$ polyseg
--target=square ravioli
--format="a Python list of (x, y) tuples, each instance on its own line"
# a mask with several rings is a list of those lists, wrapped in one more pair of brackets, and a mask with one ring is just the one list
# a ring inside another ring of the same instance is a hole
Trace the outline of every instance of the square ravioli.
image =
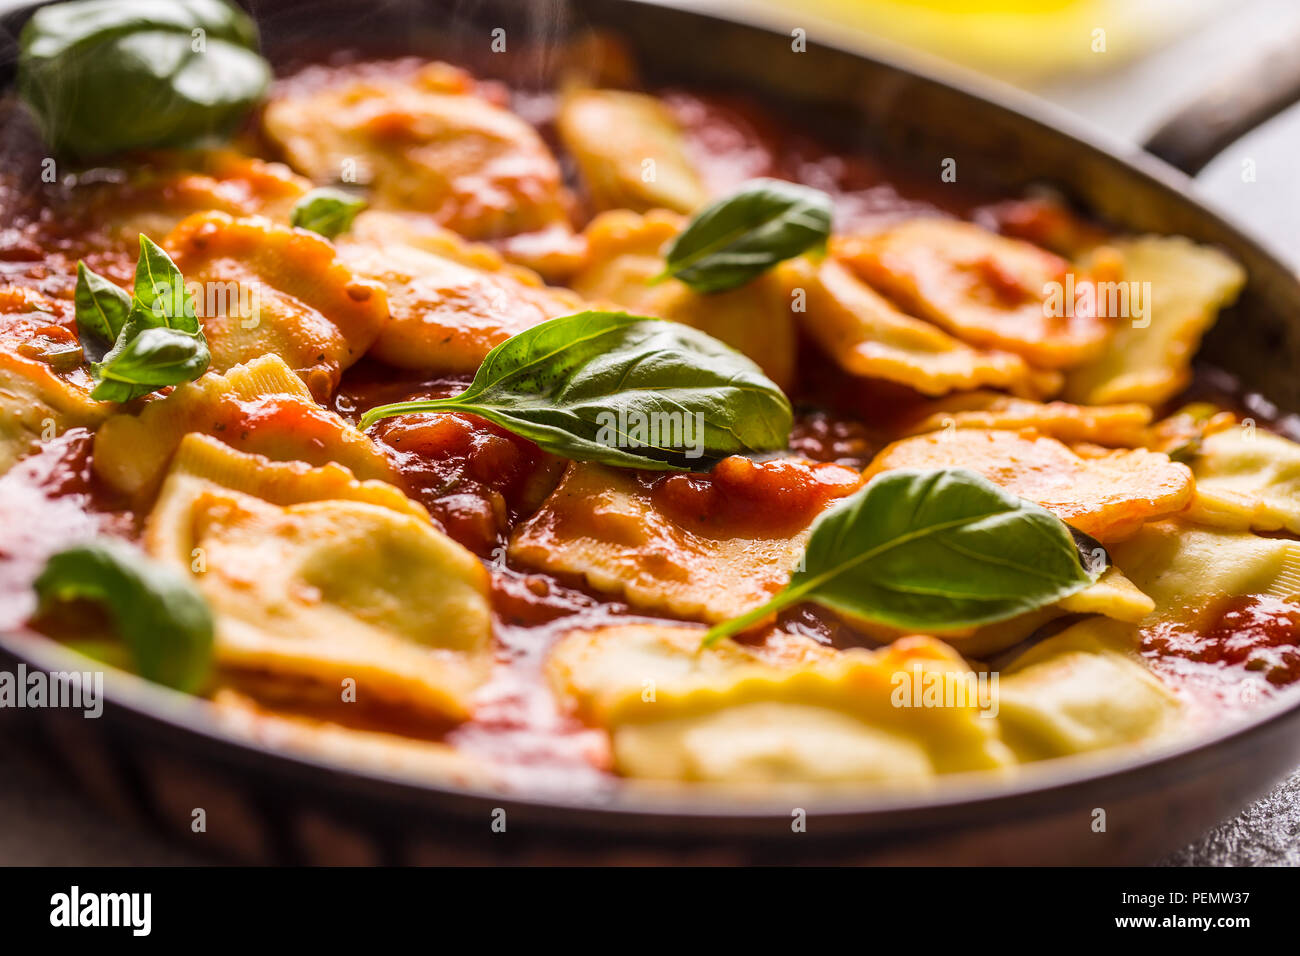
[[(647, 481), (629, 472), (586, 463), (572, 463), (555, 491), (536, 514), (517, 529), (509, 544), (509, 558), (527, 567), (582, 579), (595, 590), (617, 595), (639, 609), (712, 622), (724, 621), (764, 602), (783, 586), (802, 554), (809, 524), (830, 502), (857, 489), (858, 473), (839, 466), (792, 462), (755, 463), (731, 457), (709, 478), (681, 475)], [(775, 509), (783, 496), (787, 507)]]
[(998, 236), (973, 224), (941, 219), (916, 219), (869, 237), (845, 237), (832, 244), (833, 254), (903, 308), (934, 323), (972, 345), (1014, 352), (1040, 368), (1067, 368), (1099, 354), (1111, 334), (1111, 322), (1083, 303), (1064, 303), (1058, 311), (1051, 307), (1050, 288), (1070, 288), (1068, 261), (1023, 241)]
[(1179, 512), (1191, 502), (1195, 487), (1188, 467), (1171, 461), (1166, 455), (1141, 449), (1111, 451), (1083, 448), (1083, 456), (1057, 440), (1032, 432), (959, 429), (901, 439), (882, 450), (864, 474), (868, 478), (895, 468), (966, 467), (1019, 496), (1044, 506), (1070, 525), (1106, 543), (1134, 533), (1145, 522)]

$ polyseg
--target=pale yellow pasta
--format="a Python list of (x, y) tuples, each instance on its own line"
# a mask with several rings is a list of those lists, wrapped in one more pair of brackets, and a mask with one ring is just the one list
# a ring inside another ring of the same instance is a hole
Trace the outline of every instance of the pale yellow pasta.
[(1100, 354), (1068, 374), (1064, 396), (1071, 401), (1092, 405), (1122, 402), (1144, 402), (1155, 405), (1174, 397), (1190, 380), (1190, 363), (1204, 333), (1212, 326), (1220, 310), (1234, 301), (1245, 280), (1245, 270), (1218, 250), (1195, 244), (1183, 237), (1146, 237), (1117, 240), (1107, 246), (1107, 255), (1117, 250), (1123, 262), (1119, 280), (1140, 291), (1149, 288), (1144, 316), (1116, 320), (1114, 334)]

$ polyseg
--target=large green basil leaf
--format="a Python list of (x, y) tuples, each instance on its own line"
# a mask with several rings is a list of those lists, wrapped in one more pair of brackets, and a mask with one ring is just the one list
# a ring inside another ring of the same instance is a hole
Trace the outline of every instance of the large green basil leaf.
[(428, 411), (463, 411), (475, 413), (562, 456), (632, 468), (698, 470), (729, 454), (784, 449), (793, 417), (788, 399), (748, 358), (700, 331), (678, 323), (611, 312), (591, 311), (547, 321), (507, 340), (489, 352), (466, 392), (446, 399), (399, 403), (371, 409), (361, 420), (362, 429), (387, 416)]
[(258, 53), (256, 28), (245, 14), (223, 0), (81, 0), (42, 7), (35, 12), (20, 35), (18, 90), (36, 116), (47, 141), (58, 152), (78, 156), (96, 156), (130, 149), (188, 144), (206, 136), (226, 134), (264, 94), (270, 80), (270, 68)]
[(129, 544), (113, 539), (99, 539), (62, 550), (50, 557), (34, 583), (41, 609), (67, 601), (89, 601), (103, 606), (112, 617), (115, 630), (129, 650), (137, 672), (149, 679), (190, 693), (201, 689), (210, 670), (214, 621), (208, 605), (190, 581), (172, 568), (155, 563)]
[(810, 601), (852, 617), (917, 632), (962, 629), (1010, 618), (1051, 604), (1090, 585), (1105, 564), (1097, 554), (1080, 554), (1091, 538), (1076, 542), (1068, 526), (1046, 509), (1013, 495), (970, 470), (946, 469), (902, 469), (879, 474), (863, 489), (826, 510), (812, 526), (803, 562), (784, 590), (766, 604), (708, 631), (705, 644), (738, 632), (792, 603)]
[(366, 205), (364, 200), (341, 190), (326, 187), (312, 190), (297, 202), (291, 212), (291, 225), (313, 231), (328, 238), (332, 239), (349, 229), (356, 216)]
[(744, 184), (739, 191), (716, 202), (697, 214), (666, 251), (666, 269), (660, 278), (675, 277), (701, 293), (723, 292), (747, 283), (776, 264), (824, 243), (830, 235), (832, 206), (829, 195), (812, 188), (779, 180), (757, 179)]

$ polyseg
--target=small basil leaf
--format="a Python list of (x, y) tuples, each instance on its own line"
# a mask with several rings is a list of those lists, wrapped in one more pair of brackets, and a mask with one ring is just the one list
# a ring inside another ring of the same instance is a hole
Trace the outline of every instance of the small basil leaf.
[(574, 459), (634, 468), (691, 470), (709, 467), (713, 460), (731, 454), (785, 448), (793, 416), (788, 398), (748, 358), (700, 331), (678, 323), (611, 312), (591, 311), (547, 321), (509, 339), (489, 352), (466, 392), (446, 399), (401, 403), (373, 408), (360, 420), (363, 430), (383, 417), (425, 411), (465, 411), (477, 414), (557, 454)]
[(75, 315), (83, 350), (92, 361), (98, 361), (117, 339), (127, 319), (131, 306), (130, 296), (122, 289), (85, 266), (84, 262), (78, 261), (78, 278), (75, 293)]
[(139, 253), (134, 280), (134, 296), (140, 306), (160, 317), (161, 323), (167, 327), (191, 333), (200, 331), (195, 306), (186, 286), (182, 274), (164, 250), (144, 234), (139, 234)]
[(265, 92), (270, 80), (270, 68), (257, 53), (257, 29), (246, 15), (224, 0), (84, 0), (45, 6), (35, 12), (20, 35), (18, 90), (35, 114), (46, 140), (59, 152), (79, 156), (92, 156), (138, 148), (185, 145), (202, 137), (227, 133)]
[(824, 512), (812, 526), (803, 563), (784, 590), (766, 604), (709, 630), (704, 644), (738, 632), (790, 604), (808, 600), (853, 617), (907, 630), (942, 631), (973, 627), (1023, 614), (1061, 599), (1091, 584), (1099, 570), (1087, 570), (1069, 528), (1048, 510), (1013, 495), (970, 470), (950, 469), (902, 469), (879, 474), (863, 489)]
[(60, 602), (84, 600), (104, 606), (112, 617), (116, 631), (129, 650), (136, 669), (143, 677), (190, 693), (201, 689), (210, 670), (214, 620), (206, 602), (190, 581), (172, 568), (155, 563), (127, 543), (111, 539), (100, 539), (60, 551), (49, 558), (34, 584), (41, 610)]
[(337, 189), (319, 188), (311, 191), (296, 203), (291, 212), (291, 225), (310, 230), (331, 239), (348, 230), (356, 216), (366, 205), (364, 200)]
[(675, 277), (701, 293), (720, 292), (743, 285), (778, 263), (825, 243), (830, 233), (832, 206), (830, 196), (816, 189), (778, 180), (758, 179), (744, 184), (738, 192), (706, 207), (670, 245), (666, 254), (666, 269), (660, 278)]
[(91, 369), (97, 383), (91, 394), (93, 399), (125, 402), (149, 393), (160, 387), (191, 381), (199, 377), (210, 365), (210, 354), (204, 336), (163, 327), (142, 327), (132, 318), (112, 350)]

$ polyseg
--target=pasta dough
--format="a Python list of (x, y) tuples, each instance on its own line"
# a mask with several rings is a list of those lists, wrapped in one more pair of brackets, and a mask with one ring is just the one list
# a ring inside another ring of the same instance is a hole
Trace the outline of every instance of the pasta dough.
[(189, 216), (170, 235), (165, 244), (188, 283), (202, 288), (204, 301), (195, 303), (211, 353), (213, 370), (220, 372), (274, 351), (306, 382), (315, 398), (326, 399), (336, 387), (342, 370), (355, 363), (374, 341), (389, 317), (384, 287), (356, 275), (340, 261), (332, 244), (313, 232), (276, 225), (262, 218), (237, 219), (216, 212)]
[(1038, 396), (1050, 394), (1061, 387), (1059, 374), (1032, 369), (1020, 356), (1008, 352), (977, 349), (968, 345), (931, 324), (903, 313), (833, 260), (815, 263), (807, 259), (796, 259), (779, 265), (777, 273), (786, 287), (790, 304), (802, 300), (795, 313), (807, 333), (846, 371), (855, 376), (898, 382), (927, 395), (942, 395), (953, 391), (989, 386), (1005, 388), (1017, 394)]
[(498, 263), (495, 269), (476, 268), (401, 242), (344, 243), (342, 258), (360, 275), (383, 284), (387, 290), (390, 317), (371, 349), (371, 354), (392, 365), (438, 373), (474, 373), (490, 350), (511, 336), (548, 319), (583, 311), (581, 299), (569, 290), (545, 287), (537, 276), (521, 268)]
[(1300, 445), (1252, 426), (1234, 426), (1207, 435), (1201, 439), (1191, 466), (1196, 479), (1196, 497), (1192, 513), (1196, 520), (1231, 528), (1300, 533)]
[[(1005, 767), (1014, 760), (998, 738), (996, 721), (982, 715), (976, 675), (945, 645), (927, 638), (910, 638), (878, 651), (814, 652), (800, 660), (771, 663), (757, 654), (725, 646), (699, 650), (700, 629), (631, 625), (570, 634), (553, 652), (547, 667), (558, 693), (575, 708), (611, 730), (616, 770), (637, 778), (741, 784), (840, 783), (859, 781), (925, 781), (938, 772)], [(925, 706), (925, 693), (936, 695), (941, 706)]]
[(1150, 284), (1149, 314), (1145, 322), (1117, 321), (1115, 334), (1101, 353), (1068, 375), (1065, 393), (1067, 399), (1087, 405), (1138, 401), (1156, 405), (1175, 396), (1190, 380), (1190, 363), (1202, 336), (1216, 320), (1219, 311), (1234, 301), (1246, 278), (1241, 267), (1217, 250), (1196, 245), (1183, 237), (1146, 237), (1118, 240), (1107, 245), (1122, 256), (1121, 282)]
[(593, 205), (599, 210), (625, 208), (640, 212), (659, 208), (688, 214), (704, 204), (708, 197), (702, 179), (687, 155), (684, 135), (667, 107), (653, 96), (625, 91), (578, 89), (564, 95), (557, 118), (557, 130), (566, 148), (573, 154)]
[[(717, 534), (686, 526), (667, 513), (632, 473), (588, 463), (573, 463), (539, 512), (517, 529), (509, 544), (509, 557), (528, 567), (582, 578), (593, 588), (622, 597), (637, 608), (712, 622), (727, 620), (767, 600), (784, 585), (801, 555), (813, 513), (790, 526), (740, 531), (723, 527)], [(842, 486), (840, 494), (848, 494), (854, 486)]]
[(972, 345), (1015, 352), (1039, 367), (1069, 368), (1100, 353), (1111, 333), (1110, 323), (1088, 308), (1061, 309), (1058, 316), (1048, 307), (1050, 283), (1065, 287), (1068, 262), (1029, 243), (1000, 236), (968, 223), (937, 219), (916, 219), (871, 237), (838, 239), (832, 246), (833, 254), (910, 312), (933, 322)]
[(190, 435), (182, 443), (146, 524), (144, 539), (148, 552), (190, 573), (216, 615), (216, 660), (222, 666), (272, 672), (290, 680), (335, 687), (341, 695), (353, 681), (357, 696), (368, 695), (432, 716), (463, 720), (471, 711), (473, 690), (485, 679), (489, 668), (490, 622), (487, 573), (474, 556), (434, 528), (423, 511), (386, 506), (398, 493), (385, 484), (356, 482), (338, 466), (320, 469), (272, 465), (263, 458), (234, 452), (203, 436)]
[(184, 436), (194, 431), (214, 435), (234, 446), (278, 460), (296, 459), (316, 464), (339, 462), (363, 478), (396, 479), (391, 463), (371, 441), (336, 414), (316, 405), (302, 382), (277, 355), (271, 354), (242, 366), (236, 366), (224, 375), (209, 373), (194, 382), (179, 386), (168, 396), (145, 405), (138, 414), (120, 413), (106, 420), (95, 436), (94, 467), (101, 480), (139, 502), (151, 498), (171, 457)]
[(1138, 403), (1097, 406), (1081, 406), (1059, 401), (1044, 403), (1014, 397), (991, 391), (980, 391), (959, 395), (929, 403), (905, 426), (907, 434), (920, 434), (955, 428), (1010, 430), (1032, 429), (1043, 435), (1066, 443), (1087, 442), (1108, 446), (1134, 447), (1145, 443), (1146, 430), (1152, 419), (1151, 407)]
[(884, 471), (901, 468), (961, 467), (971, 469), (1015, 494), (1045, 506), (1069, 524), (1105, 542), (1118, 540), (1136, 531), (1144, 522), (1180, 511), (1190, 503), (1194, 487), (1189, 469), (1164, 455), (1139, 449), (1094, 453), (1083, 457), (1054, 439), (1027, 432), (959, 429), (903, 439), (882, 450), (864, 474), (869, 478)]
[(482, 96), (465, 72), (438, 62), (409, 70), (400, 63), (353, 71), (338, 71), (327, 80), (283, 85), (266, 105), (263, 123), (267, 136), (281, 148), (291, 165), (318, 183), (353, 182), (368, 184), (370, 201), (375, 208), (428, 212), (441, 224), (469, 238), (487, 238), (536, 231), (567, 222), (566, 197), (558, 165), (534, 129), (518, 117)]

